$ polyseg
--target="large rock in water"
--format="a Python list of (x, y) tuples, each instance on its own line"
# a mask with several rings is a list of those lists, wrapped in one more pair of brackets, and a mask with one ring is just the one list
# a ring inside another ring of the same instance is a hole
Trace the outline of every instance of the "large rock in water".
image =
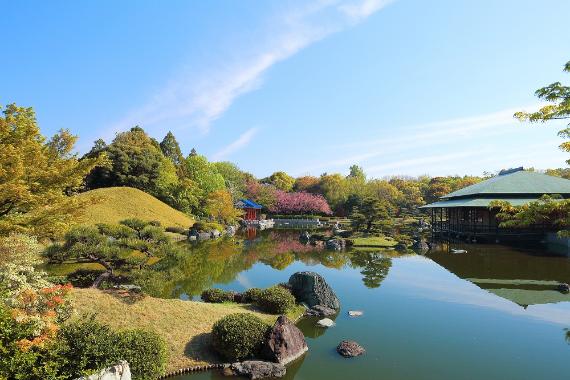
[(333, 291), (322, 276), (314, 272), (296, 272), (289, 279), (289, 283), (291, 286), (291, 290), (296, 299), (300, 303), (305, 303), (310, 308), (319, 305), (336, 310), (340, 309), (340, 303), (337, 297)]
[(116, 365), (102, 370), (98, 373), (86, 377), (82, 377), (75, 380), (131, 380), (131, 374), (129, 364), (125, 361), (119, 361)]
[(276, 378), (283, 377), (286, 373), (286, 369), (284, 365), (278, 363), (274, 363), (255, 360), (247, 361), (230, 364), (230, 368), (235, 374), (239, 376), (243, 376), (247, 377), (251, 379)]
[(303, 333), (285, 316), (281, 315), (277, 320), (273, 327), (269, 330), (266, 340), (262, 349), (262, 353), (266, 359), (285, 365), (303, 355), (308, 349)]

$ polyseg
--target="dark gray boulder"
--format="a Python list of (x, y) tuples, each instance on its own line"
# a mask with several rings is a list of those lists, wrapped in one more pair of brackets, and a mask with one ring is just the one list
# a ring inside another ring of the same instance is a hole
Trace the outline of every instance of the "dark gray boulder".
[(304, 335), (286, 316), (282, 315), (277, 320), (274, 325), (269, 331), (262, 349), (262, 355), (268, 360), (285, 365), (295, 360), (303, 355), (308, 349)]
[(297, 302), (306, 304), (310, 308), (320, 305), (332, 309), (336, 310), (340, 309), (340, 303), (338, 298), (322, 276), (314, 272), (296, 272), (289, 279), (289, 283), (291, 286), (291, 290), (297, 301)]
[(311, 308), (306, 310), (305, 315), (310, 316), (332, 316), (337, 314), (339, 312), (336, 310), (325, 306), (319, 305), (315, 305), (315, 306)]
[(286, 369), (284, 365), (276, 363), (254, 360), (241, 362), (230, 364), (230, 368), (234, 375), (249, 377), (248, 378), (252, 379), (275, 378), (283, 377), (286, 373)]
[(344, 357), (353, 357), (361, 355), (365, 353), (365, 349), (356, 342), (347, 340), (342, 340), (337, 347), (337, 352)]

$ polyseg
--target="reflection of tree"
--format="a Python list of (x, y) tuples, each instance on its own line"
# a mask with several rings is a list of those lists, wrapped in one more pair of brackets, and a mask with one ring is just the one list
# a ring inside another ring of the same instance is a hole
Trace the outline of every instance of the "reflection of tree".
[(570, 344), (570, 329), (568, 328), (566, 328), (564, 329), (565, 333), (565, 339), (568, 344)]
[(352, 255), (350, 259), (352, 266), (362, 268), (361, 273), (363, 276), (363, 283), (369, 288), (378, 288), (387, 275), (392, 264), (391, 258), (386, 257), (378, 252), (359, 252)]

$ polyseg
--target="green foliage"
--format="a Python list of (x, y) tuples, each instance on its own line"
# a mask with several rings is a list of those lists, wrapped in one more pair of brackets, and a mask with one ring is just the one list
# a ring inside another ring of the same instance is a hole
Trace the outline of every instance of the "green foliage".
[(166, 345), (163, 339), (154, 332), (139, 330), (128, 330), (117, 333), (105, 325), (98, 323), (93, 316), (64, 325), (60, 331), (59, 338), (61, 345), (59, 355), (65, 358), (68, 363), (61, 369), (63, 373), (71, 375), (75, 378), (81, 375), (90, 374), (114, 364), (120, 360), (126, 360), (129, 364), (134, 379), (156, 379), (164, 372), (167, 356)]
[(242, 302), (247, 303), (257, 303), (260, 297), (263, 292), (263, 290), (259, 288), (250, 288), (245, 291), (242, 295)]
[(192, 229), (194, 229), (201, 232), (207, 232), (211, 231), (215, 229), (219, 231), (223, 231), (223, 226), (216, 222), (198, 221), (193, 224)]
[(373, 231), (381, 231), (390, 224), (391, 220), (389, 216), (387, 202), (386, 202), (374, 197), (368, 197), (357, 201), (355, 206), (351, 215), (352, 223), (353, 228), (358, 231), (363, 230), (369, 233)]
[(279, 286), (274, 286), (264, 290), (258, 295), (256, 303), (263, 311), (274, 314), (284, 314), (293, 307), (295, 306), (295, 299), (289, 290)]
[[(538, 98), (550, 103), (533, 112), (518, 112), (513, 115), (521, 121), (540, 122), (544, 122), (552, 120), (570, 119), (570, 86), (564, 86), (559, 82), (555, 82), (547, 86), (539, 89), (534, 93)], [(570, 140), (570, 123), (566, 128), (559, 131), (558, 135), (566, 140)], [(563, 151), (570, 152), (570, 141), (566, 141), (559, 146)], [(565, 64), (564, 69), (565, 72), (570, 72), (570, 61)], [(570, 159), (566, 161), (570, 165)]]
[(247, 183), (248, 179), (252, 179), (254, 177), (250, 174), (242, 171), (234, 164), (230, 162), (216, 162), (212, 164), (214, 165), (219, 174), (221, 174), (225, 182), (225, 186), (230, 193), (233, 199), (239, 199), (244, 197), (247, 187)]
[(256, 356), (259, 352), (263, 343), (265, 335), (270, 326), (265, 323), (258, 317), (252, 314), (246, 313), (231, 314), (217, 321), (214, 325), (212, 331), (212, 339), (214, 348), (227, 359), (232, 360), (240, 360)]
[(83, 288), (90, 287), (95, 281), (104, 271), (100, 270), (90, 269), (78, 269), (71, 273), (66, 276), (66, 282), (71, 283), (75, 287)]
[(181, 165), (184, 158), (182, 153), (178, 142), (173, 134), (169, 131), (160, 144), (160, 148), (164, 156), (168, 158), (177, 166)]
[(188, 229), (182, 227), (174, 226), (168, 226), (170, 227), (166, 227), (165, 230), (167, 232), (175, 233), (183, 235), (187, 235), (188, 233)]
[(5, 265), (10, 263), (15, 265), (32, 266), (40, 264), (42, 260), (41, 256), (42, 246), (38, 243), (37, 238), (22, 234), (13, 233), (5, 237), (0, 237), (0, 268)]
[(208, 162), (204, 156), (196, 155), (190, 155), (185, 160), (183, 164), (187, 178), (195, 184), (199, 192), (199, 198), (201, 203), (203, 203), (208, 195), (213, 191), (225, 189), (225, 182), (223, 177), (217, 170), (215, 165)]
[(213, 289), (207, 289), (203, 291), (201, 295), (201, 299), (205, 302), (211, 303), (215, 303), (234, 302), (235, 297), (236, 293), (231, 291), (227, 291), (220, 289), (215, 288)]
[(541, 226), (546, 229), (558, 230), (559, 234), (562, 236), (570, 237), (570, 200), (545, 195), (539, 200), (520, 206), (512, 206), (509, 202), (503, 201), (495, 201), (490, 204), (490, 208), (498, 211), (497, 216), (501, 227), (510, 228), (525, 228), (535, 226)]
[(164, 373), (168, 356), (166, 343), (156, 332), (138, 329), (121, 332), (118, 334), (121, 348), (120, 357), (128, 362), (134, 379), (157, 379), (159, 375)]
[(387, 276), (392, 264), (392, 260), (390, 258), (382, 256), (382, 254), (377, 252), (359, 252), (351, 256), (350, 260), (353, 267), (362, 268), (361, 273), (363, 276), (363, 282), (366, 287), (371, 288), (378, 288), (386, 277)]
[(52, 238), (60, 236), (69, 226), (81, 210), (83, 205), (77, 198), (67, 196), (81, 189), (84, 177), (98, 162), (97, 158), (80, 160), (72, 153), (77, 137), (72, 135), (66, 130), (61, 130), (48, 141), (41, 135), (33, 109), (10, 104), (4, 109), (0, 118), (0, 234), (15, 232), (27, 233), (43, 238)]
[(287, 192), (292, 190), (295, 183), (295, 179), (286, 173), (282, 171), (272, 173), (269, 177), (262, 180), (263, 183), (271, 184), (272, 185), (279, 189)]

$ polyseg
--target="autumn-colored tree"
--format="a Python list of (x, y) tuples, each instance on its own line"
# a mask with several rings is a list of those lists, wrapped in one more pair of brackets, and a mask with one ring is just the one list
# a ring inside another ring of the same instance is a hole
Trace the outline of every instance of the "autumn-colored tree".
[[(534, 94), (539, 98), (550, 103), (542, 107), (538, 110), (533, 112), (525, 112), (523, 111), (515, 113), (515, 117), (522, 121), (539, 122), (544, 122), (552, 120), (566, 120), (570, 119), (570, 86), (563, 86), (559, 81), (539, 89)], [(570, 123), (566, 128), (559, 131), (558, 135), (566, 140), (570, 140)], [(559, 146), (563, 151), (570, 152), (570, 141), (565, 141)], [(565, 64), (564, 69), (565, 72), (570, 72), (570, 61)], [(570, 165), (570, 159), (566, 161)]]
[(293, 188), (294, 191), (301, 191), (313, 193), (318, 192), (319, 188), (319, 184), (320, 182), (319, 178), (312, 176), (303, 176), (295, 179), (295, 182)]
[(54, 238), (67, 229), (83, 206), (77, 198), (69, 196), (82, 187), (84, 177), (99, 162), (96, 158), (79, 160), (73, 150), (77, 137), (72, 135), (66, 130), (62, 130), (47, 141), (40, 133), (33, 109), (10, 104), (4, 109), (0, 118), (0, 234), (7, 234), (14, 231), (30, 233), (41, 238)]
[(295, 192), (289, 193), (281, 190), (276, 190), (276, 203), (269, 209), (272, 213), (283, 214), (317, 214), (328, 215), (332, 214), (332, 211), (326, 200), (320, 195), (312, 194), (304, 192)]
[(230, 193), (225, 190), (217, 190), (210, 193), (207, 198), (205, 206), (205, 212), (217, 221), (223, 223), (235, 223), (239, 217), (244, 213), (235, 207)]

